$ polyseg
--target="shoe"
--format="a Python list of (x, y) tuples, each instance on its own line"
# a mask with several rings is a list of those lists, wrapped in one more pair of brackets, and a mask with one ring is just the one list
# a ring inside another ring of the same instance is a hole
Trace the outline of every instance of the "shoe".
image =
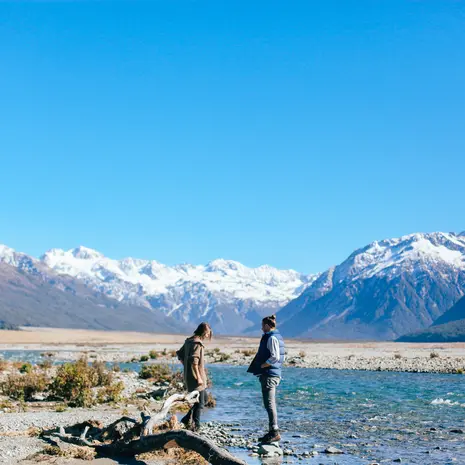
[(279, 442), (281, 439), (281, 437), (278, 429), (277, 430), (271, 431), (264, 436), (260, 438), (259, 439), (260, 442), (264, 444), (269, 444), (273, 442)]
[(192, 418), (186, 415), (180, 421), (185, 427), (187, 429), (192, 429), (193, 424), (192, 419)]
[(191, 428), (190, 429), (191, 431), (195, 433), (199, 433), (201, 428), (201, 425), (199, 424), (192, 424)]

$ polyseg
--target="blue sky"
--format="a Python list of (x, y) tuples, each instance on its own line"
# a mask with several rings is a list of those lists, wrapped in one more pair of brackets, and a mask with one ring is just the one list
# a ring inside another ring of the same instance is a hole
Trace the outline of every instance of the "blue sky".
[(53, 247), (69, 248), (82, 244), (114, 257), (134, 256), (169, 263), (204, 263), (219, 257), (238, 260), (251, 267), (265, 263), (306, 272), (322, 271), (373, 240), (421, 231), (460, 231), (465, 229), (464, 175), (465, 163), (465, 3), (452, 1), (237, 1), (151, 1), (0, 2), (0, 242), (36, 256)]

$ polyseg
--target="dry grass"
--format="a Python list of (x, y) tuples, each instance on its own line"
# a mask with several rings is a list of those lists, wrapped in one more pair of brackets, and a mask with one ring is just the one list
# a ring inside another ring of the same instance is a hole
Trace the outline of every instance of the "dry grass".
[(201, 456), (197, 453), (192, 451), (187, 451), (181, 448), (172, 448), (164, 450), (155, 451), (139, 455), (137, 458), (144, 461), (148, 461), (153, 460), (160, 459), (171, 465), (208, 465), (208, 462)]
[[(71, 446), (65, 450), (63, 450), (58, 447), (50, 445), (46, 445), (43, 450), (34, 456), (37, 461), (41, 461), (40, 458), (41, 455), (50, 456), (69, 458), (74, 458), (89, 461), (93, 460), (97, 454), (93, 448), (77, 446)], [(36, 459), (39, 458), (39, 460)]]

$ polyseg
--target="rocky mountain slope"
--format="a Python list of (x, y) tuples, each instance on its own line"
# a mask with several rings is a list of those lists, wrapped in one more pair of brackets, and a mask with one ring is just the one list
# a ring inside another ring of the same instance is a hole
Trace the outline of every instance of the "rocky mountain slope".
[(282, 330), (287, 336), (309, 337), (319, 339), (395, 339), (404, 334), (417, 331), (429, 326), (457, 302), (465, 292), (465, 234), (443, 233), (409, 235), (395, 239), (377, 241), (355, 252), (341, 264), (328, 270), (317, 278), (299, 297), (291, 302), (280, 311), (278, 316)]
[(0, 246), (0, 320), (3, 327), (26, 326), (38, 326), (113, 330), (146, 331), (165, 333), (177, 333), (191, 329), (165, 315), (160, 311), (151, 311), (143, 307), (121, 303), (92, 290), (76, 279), (60, 276), (38, 261), (24, 254), (18, 253), (4, 246)]
[(405, 342), (465, 342), (465, 297), (462, 297), (451, 309), (447, 311), (434, 322), (433, 325), (426, 329), (425, 330), (402, 336), (398, 341)]

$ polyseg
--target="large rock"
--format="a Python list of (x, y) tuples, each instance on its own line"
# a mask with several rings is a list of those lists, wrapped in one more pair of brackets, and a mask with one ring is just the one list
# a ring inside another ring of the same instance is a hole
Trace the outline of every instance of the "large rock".
[(283, 456), (283, 450), (280, 448), (278, 443), (271, 443), (273, 444), (260, 445), (257, 452), (260, 456), (266, 457), (270, 457)]

